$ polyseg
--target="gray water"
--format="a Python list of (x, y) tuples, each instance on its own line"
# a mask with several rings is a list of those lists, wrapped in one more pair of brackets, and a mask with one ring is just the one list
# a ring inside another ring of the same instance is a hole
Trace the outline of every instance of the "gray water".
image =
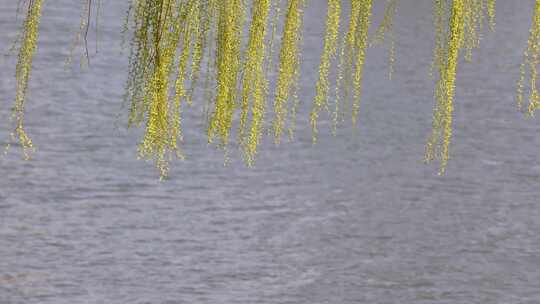
[[(302, 104), (295, 141), (276, 147), (267, 138), (254, 168), (245, 168), (237, 152), (232, 152), (230, 165), (223, 167), (223, 152), (207, 145), (199, 105), (185, 111), (187, 160), (174, 162), (168, 180), (160, 182), (153, 164), (135, 159), (140, 130), (127, 130), (121, 102), (127, 67), (127, 53), (120, 54), (120, 34), (127, 1), (103, 1), (98, 52), (95, 56), (94, 32), (90, 33), (91, 68), (81, 71), (78, 64), (79, 48), (73, 65), (65, 69), (64, 62), (79, 22), (82, 1), (45, 0), (41, 31), (27, 103), (27, 129), (38, 148), (31, 161), (23, 161), (17, 146), (0, 160), (0, 304), (55, 303), (337, 303), (494, 303), (509, 304), (540, 303), (540, 161), (539, 120), (525, 117), (515, 108), (514, 91), (535, 1), (498, 1), (497, 31), (485, 35), (472, 63), (459, 65), (452, 156), (446, 176), (437, 177), (437, 166), (422, 164), (425, 141), (432, 125), (433, 81), (428, 77), (433, 45), (430, 0), (401, 0), (396, 21), (397, 53), (394, 80), (388, 81), (387, 48), (375, 47), (368, 51), (363, 96), (357, 132), (345, 125), (336, 137), (330, 136), (328, 117), (323, 117), (319, 142), (313, 147), (307, 117), (314, 91), (325, 16), (325, 1), (308, 1), (300, 93)], [(0, 138), (7, 141), (10, 124), (7, 120), (15, 91), (14, 72), (15, 56), (0, 56)], [(16, 0), (0, 0), (0, 47), (4, 53), (16, 37), (15, 14)], [(376, 1), (375, 16), (379, 21), (384, 1)]]

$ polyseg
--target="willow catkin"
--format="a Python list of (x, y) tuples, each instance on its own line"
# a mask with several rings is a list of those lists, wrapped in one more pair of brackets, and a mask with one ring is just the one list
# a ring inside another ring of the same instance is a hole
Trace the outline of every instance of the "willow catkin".
[(237, 90), (238, 78), (241, 66), (241, 39), (244, 15), (243, 0), (224, 0), (219, 3), (219, 13), (216, 62), (217, 66), (217, 91), (215, 99), (215, 108), (210, 121), (208, 132), (208, 138), (209, 142), (213, 142), (215, 136), (218, 135), (224, 148), (228, 145), (232, 124), (233, 117), (237, 94)]
[(41, 0), (30, 0), (28, 3), (27, 15), (23, 25), (21, 43), (18, 55), (18, 60), (16, 66), (16, 91), (15, 104), (12, 111), (12, 118), (16, 124), (14, 132), (11, 134), (13, 139), (17, 138), (22, 147), (25, 160), (30, 158), (29, 152), (34, 149), (33, 144), (24, 129), (24, 115), (27, 90), (31, 72), (33, 58), (36, 48), (38, 36), (41, 13)]
[(323, 51), (319, 68), (319, 78), (316, 87), (316, 95), (314, 99), (313, 106), (310, 117), (312, 129), (312, 138), (313, 142), (316, 142), (318, 130), (317, 127), (317, 123), (321, 107), (328, 106), (328, 93), (330, 88), (329, 79), (329, 75), (332, 59), (336, 57), (341, 13), (341, 0), (328, 0), (328, 6), (326, 24), (326, 32), (324, 42)]
[(276, 89), (276, 95), (274, 103), (274, 119), (273, 124), (275, 143), (279, 145), (288, 113), (288, 102), (291, 96), (291, 91), (295, 85), (295, 81), (297, 78), (299, 67), (299, 47), (301, 36), (301, 29), (303, 12), (302, 7), (305, 0), (289, 0), (286, 14), (280, 53), (279, 57), (280, 61), (279, 66), (279, 72)]
[(540, 62), (540, 0), (537, 0), (535, 6), (534, 14), (532, 24), (529, 33), (527, 48), (524, 53), (523, 61), (520, 67), (520, 77), (518, 81), (517, 92), (517, 103), (519, 108), (521, 109), (523, 105), (523, 99), (527, 68), (529, 73), (529, 87), (530, 92), (529, 96), (528, 113), (533, 116), (535, 111), (540, 108), (540, 97), (537, 86), (538, 76), (538, 66)]
[[(240, 140), (248, 166), (252, 165), (256, 155), (259, 142), (261, 136), (263, 121), (265, 114), (267, 86), (268, 86), (264, 68), (265, 56), (265, 41), (270, 4), (270, 0), (254, 0), (252, 10), (252, 19), (249, 32), (249, 39), (247, 48), (245, 61), (243, 65), (242, 91), (240, 125)], [(251, 111), (251, 124), (248, 131), (248, 117)]]
[(356, 53), (356, 60), (353, 84), (354, 88), (353, 92), (352, 115), (352, 120), (353, 126), (357, 126), (357, 119), (360, 106), (360, 102), (362, 89), (363, 67), (364, 67), (367, 45), (368, 33), (370, 25), (372, 2), (372, 0), (358, 0), (360, 7), (360, 11), (358, 23), (358, 29), (356, 32), (355, 45)]

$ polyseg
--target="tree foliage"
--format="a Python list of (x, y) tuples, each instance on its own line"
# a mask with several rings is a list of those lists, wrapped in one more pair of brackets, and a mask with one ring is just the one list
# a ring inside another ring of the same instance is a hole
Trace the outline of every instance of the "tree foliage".
[[(228, 150), (231, 134), (238, 134), (238, 144), (249, 167), (255, 162), (260, 140), (266, 130), (273, 134), (275, 143), (279, 144), (285, 131), (293, 137), (298, 101), (297, 91), (300, 71), (304, 9), (310, 2), (305, 0), (130, 0), (125, 29), (131, 36), (128, 76), (125, 88), (125, 99), (130, 105), (127, 125), (146, 129), (138, 149), (140, 157), (154, 161), (162, 177), (167, 176), (170, 159), (182, 156), (181, 145), (183, 138), (181, 115), (185, 104), (192, 104), (196, 90), (201, 89), (208, 108), (207, 127), (208, 141)], [(333, 132), (349, 116), (353, 125), (358, 124), (366, 50), (369, 46), (389, 41), (390, 79), (392, 74), (395, 55), (394, 19), (400, 0), (387, 0), (384, 18), (369, 37), (372, 15), (373, 0), (349, 0), (350, 10), (343, 11), (343, 0), (327, 0), (326, 32), (320, 41), (323, 48), (310, 118), (314, 143), (317, 138), (319, 116), (326, 111), (333, 119)], [(461, 57), (470, 62), (474, 49), (479, 47), (481, 35), (486, 25), (493, 30), (495, 26), (495, 0), (433, 0), (435, 39), (432, 73), (436, 80), (432, 131), (428, 137), (425, 161), (440, 160), (440, 174), (444, 173), (449, 160), (457, 67)], [(16, 72), (16, 97), (12, 116), (15, 126), (12, 139), (20, 141), (26, 157), (33, 144), (24, 130), (24, 105), (39, 28), (42, 0), (28, 0), (21, 34)], [(538, 69), (540, 58), (540, 0), (536, 0), (533, 20), (517, 86), (517, 104), (523, 107), (525, 90), (530, 90), (528, 112), (532, 115), (540, 106), (540, 96), (537, 89)], [(90, 0), (85, 1), (86, 12), (81, 22), (81, 31), (85, 42), (92, 11), (96, 5)], [(270, 92), (270, 75), (275, 65), (277, 69), (275, 92)], [(268, 104), (271, 95), (275, 96), (270, 108)], [(275, 46), (279, 44), (279, 52), (275, 53)], [(203, 73), (206, 80), (198, 81)], [(279, 28), (283, 32), (276, 38)]]

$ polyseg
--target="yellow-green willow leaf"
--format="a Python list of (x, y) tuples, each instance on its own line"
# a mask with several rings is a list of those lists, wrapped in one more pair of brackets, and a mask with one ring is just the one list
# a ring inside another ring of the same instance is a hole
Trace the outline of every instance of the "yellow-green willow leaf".
[(174, 7), (174, 0), (159, 0), (149, 16), (153, 23), (152, 36), (152, 40), (154, 55), (153, 61), (155, 65), (152, 77), (145, 89), (144, 99), (148, 105), (148, 118), (144, 137), (139, 147), (140, 156), (144, 158), (153, 159), (162, 177), (166, 176), (168, 172), (169, 151), (176, 150), (175, 143), (172, 139), (170, 131), (171, 119), (169, 103), (169, 77), (174, 62), (174, 58), (178, 39), (175, 31), (169, 31), (174, 21), (172, 12)]
[(446, 56), (447, 31), (448, 23), (448, 8), (446, 0), (433, 0), (433, 12), (435, 32), (435, 46), (434, 50), (433, 59), (430, 69), (430, 76), (434, 78), (434, 71), (436, 68), (440, 71), (444, 70), (444, 64)]
[[(185, 97), (185, 91), (182, 85), (185, 77), (185, 69), (190, 48), (191, 34), (192, 23), (185, 27), (188, 16), (193, 17), (189, 22), (197, 22), (195, 14), (199, 1), (191, 0), (190, 3), (173, 0), (156, 0), (152, 1), (134, 0), (132, 5), (134, 25), (134, 30), (130, 60), (129, 76), (126, 88), (126, 94), (125, 98), (132, 103), (128, 124), (139, 124), (146, 120), (145, 134), (139, 147), (140, 157), (154, 160), (162, 177), (166, 176), (168, 169), (168, 161), (174, 155), (183, 158), (178, 143), (178, 139), (182, 139), (180, 125), (180, 104), (181, 98)], [(174, 98), (170, 102), (169, 95), (169, 90), (171, 86), (171, 75), (173, 71), (181, 37), (184, 47), (179, 54), (177, 78), (174, 82), (175, 91)]]
[[(294, 132), (296, 128), (297, 120), (297, 115), (300, 102), (300, 99), (298, 95), (299, 88), (300, 70), (300, 64), (302, 61), (302, 53), (301, 49), (303, 44), (303, 31), (300, 29), (298, 37), (297, 47), (298, 51), (298, 65), (293, 74), (292, 84), (290, 93), (292, 104), (290, 111), (289, 120), (287, 131), (288, 135), (288, 140), (293, 142), (294, 136)], [(302, 19), (300, 19), (300, 28), (302, 28), (303, 16), (303, 8), (301, 12)], [(305, 2), (302, 2), (302, 7)]]
[(353, 85), (354, 87), (353, 93), (352, 116), (352, 122), (354, 126), (356, 126), (360, 103), (362, 87), (363, 68), (365, 60), (369, 27), (370, 27), (372, 0), (357, 0), (360, 4), (360, 11), (358, 23), (358, 29), (356, 32), (355, 45), (356, 53), (356, 62)]
[(526, 71), (525, 62), (521, 62), (519, 70), (520, 74), (517, 84), (517, 92), (516, 101), (518, 109), (521, 111), (523, 107), (524, 101), (523, 103), (524, 87), (525, 77)]
[(454, 0), (452, 6), (452, 12), (450, 22), (450, 34), (448, 50), (448, 59), (445, 78), (447, 100), (445, 104), (445, 110), (443, 122), (443, 127), (444, 133), (442, 149), (440, 173), (444, 174), (449, 158), (449, 149), (452, 133), (453, 101), (455, 89), (455, 81), (460, 49), (464, 34), (464, 27), (463, 23), (464, 13), (464, 0)]
[[(264, 73), (265, 49), (265, 39), (267, 27), (267, 22), (270, 6), (270, 0), (254, 0), (252, 10), (252, 19), (250, 28), (248, 45), (243, 70), (240, 127), (239, 137), (244, 151), (246, 162), (250, 167), (253, 164), (261, 135), (266, 103), (267, 80)], [(248, 136), (246, 135), (248, 126), (248, 117), (251, 108), (251, 124)]]
[[(247, 165), (253, 165), (265, 124), (270, 75), (274, 66), (278, 67), (274, 104), (274, 116), (271, 125), (275, 141), (278, 145), (286, 128), (292, 139), (299, 102), (298, 97), (301, 55), (303, 7), (306, 0), (286, 0), (282, 13), (281, 0), (129, 0), (129, 6), (123, 33), (132, 25), (131, 52), (129, 58), (129, 75), (126, 83), (125, 100), (130, 103), (128, 126), (145, 124), (144, 134), (139, 146), (139, 157), (154, 161), (162, 177), (167, 176), (170, 160), (175, 155), (181, 157), (182, 125), (181, 115), (185, 104), (191, 105), (199, 77), (206, 76), (202, 87), (209, 143), (217, 139), (222, 147), (227, 147), (237, 113), (239, 118), (238, 140)], [(351, 114), (353, 125), (357, 124), (362, 92), (362, 79), (367, 47), (372, 44), (383, 43), (389, 38), (389, 73), (391, 78), (395, 56), (394, 19), (398, 0), (387, 0), (383, 20), (375, 30), (372, 39), (368, 38), (373, 0), (350, 0), (350, 22), (341, 42), (339, 37), (341, 0), (328, 0), (325, 36), (320, 38), (323, 45), (315, 96), (309, 118), (314, 142), (317, 138), (319, 117), (323, 108), (329, 111), (330, 76), (334, 61), (338, 61), (332, 131), (335, 135), (338, 123)], [(485, 24), (494, 29), (496, 0), (433, 0), (436, 33), (432, 73), (436, 81), (432, 130), (426, 148), (426, 161), (440, 158), (440, 174), (444, 173), (449, 159), (449, 148), (452, 135), (453, 105), (458, 58), (463, 53), (466, 60), (471, 60), (473, 50), (479, 46)], [(20, 141), (26, 157), (33, 144), (24, 130), (24, 106), (33, 55), (35, 51), (42, 0), (25, 0), (28, 7), (27, 17), (17, 43), (20, 47), (16, 73), (17, 91), (12, 116), (17, 123), (11, 138)], [(518, 106), (523, 107), (525, 86), (528, 90), (528, 112), (532, 115), (540, 106), (540, 96), (537, 87), (540, 58), (540, 0), (537, 0), (526, 51), (521, 65), (517, 91)], [(85, 7), (77, 39), (75, 45), (86, 38), (93, 3), (97, 3), (96, 19), (101, 0), (84, 0)], [(278, 64), (273, 64), (275, 36), (278, 27), (283, 30)], [(248, 28), (244, 26), (247, 6), (251, 8), (251, 22)], [(248, 29), (247, 46), (241, 45)], [(279, 26), (281, 15), (285, 16), (283, 26)]]
[(465, 59), (471, 62), (472, 56), (472, 51), (479, 47), (480, 42), (484, 27), (485, 20), (487, 20), (490, 28), (493, 32), (495, 23), (495, 8), (496, 4), (494, 0), (465, 0), (464, 5), (464, 37), (463, 42), (465, 50)]
[(489, 24), (492, 31), (495, 29), (495, 24), (496, 24), (495, 20), (496, 16), (496, 0), (487, 0), (487, 12), (489, 19)]
[(440, 148), (441, 140), (440, 142), (444, 105), (447, 99), (445, 83), (446, 60), (448, 51), (447, 48), (448, 34), (447, 30), (448, 22), (448, 8), (446, 0), (434, 0), (433, 7), (434, 20), (436, 32), (434, 58), (432, 63), (431, 70), (432, 77), (434, 77), (433, 70), (436, 68), (438, 72), (438, 81), (435, 87), (435, 97), (436, 103), (433, 114), (432, 130), (426, 146), (425, 161), (428, 162), (432, 161), (435, 157), (435, 155)]
[[(181, 44), (178, 53), (178, 61), (177, 74), (174, 87), (175, 89), (174, 99), (170, 130), (171, 134), (171, 145), (175, 150), (177, 147), (177, 139), (182, 139), (181, 124), (181, 106), (183, 99), (191, 105), (191, 93), (186, 89), (185, 82), (187, 77), (193, 83), (195, 75), (198, 73), (198, 67), (203, 49), (202, 39), (199, 32), (201, 8), (198, 0), (190, 0), (180, 5), (180, 14), (177, 19), (172, 25), (176, 29), (174, 35), (178, 37)], [(188, 77), (187, 68), (190, 55), (192, 53), (192, 69)], [(178, 41), (172, 45), (178, 45)]]
[[(435, 91), (436, 105), (434, 109), (432, 131), (426, 147), (425, 161), (430, 162), (439, 155), (441, 160), (440, 174), (444, 174), (449, 158), (449, 147), (452, 134), (453, 102), (455, 87), (455, 78), (459, 54), (463, 48), (466, 60), (472, 60), (472, 50), (479, 47), (484, 20), (494, 13), (495, 3), (484, 0), (468, 0), (452, 1), (450, 8), (445, 0), (434, 0), (434, 10), (436, 33), (436, 43), (434, 59), (432, 69), (436, 67), (439, 72)], [(444, 29), (448, 26), (448, 31)]]
[[(349, 106), (351, 93), (350, 92), (353, 85), (352, 77), (354, 68), (355, 42), (357, 37), (358, 23), (359, 18), (362, 8), (361, 1), (351, 0), (351, 13), (347, 32), (343, 40), (340, 55), (340, 60), (338, 68), (338, 76), (336, 82), (336, 95), (333, 132), (335, 135), (338, 123), (344, 120), (345, 113), (349, 110)], [(340, 105), (343, 99), (344, 105)], [(341, 91), (343, 91), (343, 96), (341, 95)]]
[(215, 92), (214, 88), (217, 87), (216, 82), (216, 74), (217, 64), (215, 56), (214, 57), (217, 47), (217, 28), (219, 12), (219, 0), (209, 0), (204, 2), (204, 7), (203, 12), (204, 18), (203, 31), (205, 34), (205, 44), (206, 52), (205, 50), (206, 56), (205, 79), (202, 88), (203, 92), (202, 93), (204, 102), (203, 111), (203, 118), (204, 124), (207, 130), (210, 128), (211, 113), (211, 108), (215, 100)]
[(520, 77), (518, 81), (517, 92), (517, 104), (520, 109), (523, 105), (524, 85), (526, 78), (527, 69), (528, 67), (529, 79), (529, 87), (530, 93), (529, 97), (528, 112), (530, 115), (534, 115), (534, 112), (540, 108), (540, 95), (537, 88), (538, 74), (538, 66), (540, 62), (540, 0), (537, 0), (535, 6), (534, 14), (532, 24), (529, 32), (529, 36), (526, 50), (524, 53), (524, 58), (520, 68)]
[[(186, 19), (193, 16), (194, 8), (197, 0), (179, 2), (175, 0), (155, 0), (151, 1), (135, 0), (133, 7), (134, 30), (130, 60), (129, 76), (126, 88), (126, 94), (125, 98), (132, 103), (128, 124), (139, 124), (146, 120), (145, 132), (139, 147), (140, 158), (153, 159), (160, 172), (161, 177), (165, 177), (169, 171), (168, 163), (173, 155), (184, 158), (178, 145), (178, 139), (182, 140), (180, 125), (180, 104), (181, 98), (185, 97), (185, 91), (182, 86), (186, 67), (191, 43), (185, 43), (191, 41), (191, 25), (186, 26)], [(177, 79), (171, 83), (171, 77), (173, 73), (178, 52), (179, 52)], [(169, 98), (171, 86), (175, 88), (173, 99)], [(182, 36), (183, 49), (179, 51), (179, 43)]]
[(384, 43), (388, 35), (389, 37), (389, 79), (392, 79), (393, 74), (394, 70), (395, 56), (395, 41), (394, 24), (394, 20), (397, 9), (397, 0), (387, 0), (384, 16), (382, 21), (379, 25), (372, 39), (371, 44), (375, 45)]
[(335, 92), (334, 110), (332, 116), (333, 120), (332, 127), (332, 134), (335, 136), (337, 133), (337, 128), (340, 121), (340, 114), (342, 112), (341, 107), (341, 93), (342, 85), (344, 78), (343, 72), (345, 61), (345, 50), (346, 42), (345, 44), (346, 39), (344, 38), (342, 41), (339, 54), (339, 60), (337, 72)]
[(472, 51), (479, 47), (481, 37), (481, 33), (483, 29), (484, 17), (485, 13), (484, 2), (486, 0), (464, 0), (463, 8), (464, 10), (463, 16), (464, 22), (464, 38), (462, 42), (465, 49), (465, 58), (468, 62), (472, 60)]
[(329, 0), (326, 24), (326, 32), (324, 42), (323, 52), (319, 68), (319, 79), (316, 86), (316, 95), (314, 99), (313, 106), (310, 117), (312, 128), (313, 137), (312, 138), (313, 142), (316, 142), (318, 130), (317, 129), (317, 123), (321, 106), (327, 106), (328, 92), (330, 88), (329, 80), (328, 80), (332, 59), (336, 56), (341, 13), (341, 0)]
[(267, 68), (266, 73), (268, 79), (270, 73), (274, 72), (274, 66), (273, 62), (275, 53), (275, 37), (277, 32), (278, 24), (280, 18), (282, 13), (281, 5), (283, 0), (274, 0), (273, 3), (274, 4), (272, 9), (273, 13), (271, 20), (271, 30), (268, 44), (269, 44), (268, 50), (269, 49)]
[[(289, 124), (287, 129), (288, 137), (288, 141), (293, 141), (294, 137), (294, 132), (296, 128), (296, 119), (299, 105), (300, 101), (298, 94), (299, 87), (298, 87), (300, 72), (298, 68), (293, 75), (291, 93), (292, 107), (291, 105)], [(299, 46), (303, 43), (299, 42)], [(303, 39), (300, 37), (300, 41)], [(300, 59), (300, 54), (299, 57)]]
[[(463, 41), (465, 34), (465, 4), (467, 0), (454, 0), (452, 3), (449, 24), (449, 30), (447, 44), (445, 53), (447, 55), (445, 63), (439, 62), (440, 73), (440, 77), (437, 83), (436, 90), (437, 104), (434, 116), (434, 134), (440, 134), (441, 139), (441, 149), (440, 153), (441, 161), (439, 174), (443, 174), (448, 163), (450, 142), (452, 134), (453, 107), (453, 101), (455, 89), (456, 72), (459, 58), (460, 51), (463, 46)], [(431, 136), (428, 146), (426, 156), (427, 161), (432, 159), (434, 140)], [(435, 5), (442, 5), (440, 2)]]
[(150, 1), (134, 0), (133, 7), (133, 20), (134, 26), (132, 43), (129, 59), (128, 79), (126, 85), (124, 101), (131, 104), (128, 120), (128, 127), (135, 125), (140, 125), (144, 120), (149, 106), (144, 95), (146, 87), (152, 77), (155, 66), (155, 56), (152, 55), (157, 51), (153, 49), (155, 45), (151, 40), (156, 36), (152, 34), (152, 24), (156, 22), (159, 12), (155, 7), (157, 6)]
[(27, 160), (29, 157), (29, 151), (34, 149), (33, 144), (24, 129), (24, 113), (27, 90), (31, 72), (33, 57), (36, 49), (38, 36), (41, 13), (41, 0), (30, 0), (28, 6), (27, 15), (23, 25), (21, 43), (18, 55), (18, 59), (16, 67), (16, 91), (15, 104), (12, 111), (12, 117), (15, 121), (16, 126), (11, 138), (17, 138), (23, 149), (24, 156)]
[(288, 5), (283, 33), (280, 55), (279, 72), (276, 89), (276, 95), (274, 103), (274, 111), (275, 115), (273, 124), (275, 141), (276, 145), (280, 143), (286, 119), (289, 111), (288, 106), (288, 102), (290, 98), (291, 92), (295, 85), (295, 81), (299, 72), (299, 47), (301, 36), (301, 31), (304, 0), (289, 0)]
[(201, 66), (205, 48), (206, 48), (207, 39), (210, 22), (206, 17), (205, 10), (208, 9), (204, 2), (197, 2), (193, 20), (191, 21), (192, 25), (193, 44), (192, 49), (192, 59), (190, 73), (189, 75), (190, 87), (188, 94), (187, 92), (186, 101), (191, 106), (194, 92), (198, 83)]
[(217, 91), (215, 103), (215, 108), (211, 118), (207, 136), (210, 143), (214, 138), (218, 133), (222, 146), (226, 147), (229, 140), (237, 94), (237, 88), (239, 72), (241, 67), (240, 60), (243, 21), (244, 19), (244, 9), (242, 0), (224, 0), (219, 3), (219, 16), (217, 44)]

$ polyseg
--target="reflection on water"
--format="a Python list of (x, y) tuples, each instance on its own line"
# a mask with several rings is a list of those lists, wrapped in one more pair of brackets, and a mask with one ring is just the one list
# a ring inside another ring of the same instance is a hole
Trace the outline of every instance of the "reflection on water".
[[(455, 134), (451, 160), (446, 177), (437, 177), (437, 168), (421, 164), (425, 141), (432, 125), (433, 85), (428, 76), (433, 44), (430, 0), (402, 0), (397, 14), (397, 58), (393, 81), (387, 81), (387, 54), (385, 48), (370, 48), (367, 57), (364, 93), (356, 136), (346, 127), (335, 137), (329, 136), (330, 117), (323, 117), (317, 146), (312, 146), (308, 115), (316, 81), (325, 12), (323, 1), (310, 1), (306, 12), (305, 51), (300, 94), (302, 101), (296, 141), (275, 148), (268, 137), (255, 168), (247, 169), (236, 154), (228, 167), (223, 167), (223, 153), (207, 146), (199, 106), (186, 111), (186, 161), (174, 163), (169, 181), (159, 182), (153, 164), (136, 160), (137, 130), (127, 131), (121, 101), (127, 66), (126, 54), (120, 55), (120, 32), (127, 1), (109, 1), (103, 3), (100, 51), (87, 71), (81, 72), (77, 65), (66, 69), (63, 64), (79, 23), (79, 1), (59, 0), (45, 2), (39, 48), (35, 60), (27, 111), (28, 130), (38, 149), (31, 162), (23, 162), (15, 148), (0, 163), (0, 303), (383, 303), (536, 303), (540, 297), (540, 208), (538, 204), (540, 126), (535, 119), (525, 119), (515, 110), (514, 91), (534, 1), (499, 1), (497, 32), (485, 35), (473, 63), (460, 65), (457, 85)], [(14, 94), (14, 57), (2, 56), (0, 74), (0, 117), (8, 117)], [(0, 46), (4, 51), (15, 37), (15, 0), (0, 0)], [(0, 139), (8, 138), (9, 121), (0, 119)], [(379, 19), (384, 1), (376, 4)]]

